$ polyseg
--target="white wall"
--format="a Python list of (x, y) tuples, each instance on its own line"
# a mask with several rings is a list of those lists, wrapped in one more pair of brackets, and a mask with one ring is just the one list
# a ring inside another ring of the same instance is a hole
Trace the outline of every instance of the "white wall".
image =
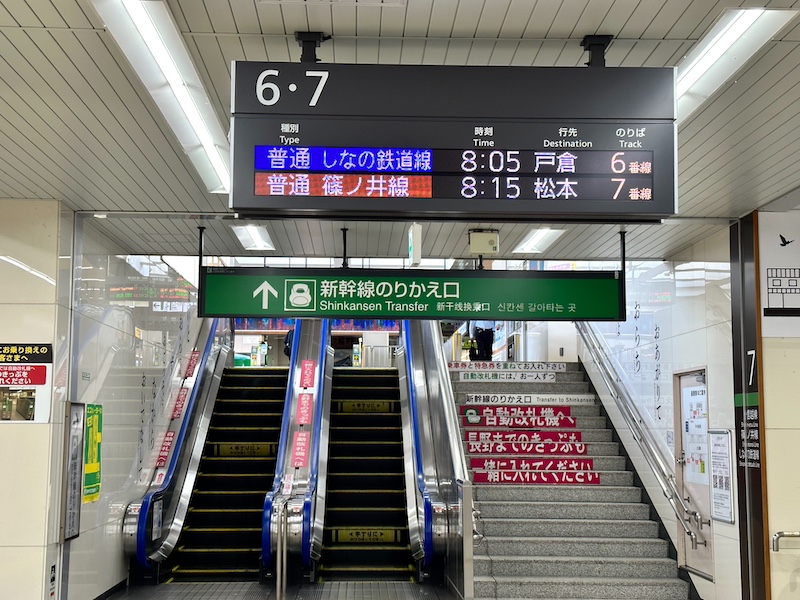
[[(623, 323), (597, 323), (592, 326), (605, 340), (611, 357), (623, 369), (625, 382), (645, 419), (644, 425), (653, 432), (667, 465), (674, 466), (674, 420), (672, 385), (673, 374), (695, 368), (706, 368), (709, 405), (709, 428), (734, 430), (729, 246), (727, 229), (692, 247), (670, 262), (650, 261), (629, 261), (626, 270), (627, 300), (627, 320)], [(695, 577), (695, 584), (704, 600), (734, 600), (741, 598), (738, 526), (713, 521), (715, 583)], [(648, 469), (607, 392), (598, 383), (597, 387), (621, 436), (674, 542), (683, 533), (653, 476), (647, 476)], [(586, 353), (582, 350), (582, 357), (593, 379), (599, 382)]]
[[(797, 450), (800, 445), (800, 404), (797, 400), (800, 383), (800, 317), (786, 316), (762, 316), (761, 323), (763, 364), (761, 387), (763, 403), (763, 423), (765, 438), (761, 440), (762, 464), (766, 470), (768, 524), (764, 527), (770, 537), (778, 531), (800, 531), (800, 479), (797, 475)], [(775, 294), (781, 287), (773, 288), (773, 294), (768, 294), (768, 284), (782, 283), (784, 288), (795, 288), (800, 281), (797, 277), (784, 277), (778, 282), (768, 276), (767, 269), (800, 269), (800, 250), (795, 243), (780, 245), (780, 233), (793, 242), (800, 227), (800, 211), (791, 211), (784, 213), (759, 213), (759, 261), (762, 307), (797, 307), (800, 299), (798, 294)], [(800, 583), (797, 578), (800, 567), (800, 539), (782, 538), (779, 552), (770, 551), (770, 575), (772, 600), (800, 599)]]
[[(58, 490), (53, 486), (58, 471), (53, 459), (61, 456), (60, 444), (63, 418), (54, 397), (49, 406), (37, 406), (37, 414), (46, 416), (45, 422), (8, 421), (0, 423), (0, 481), (4, 482), (0, 494), (0, 596), (22, 600), (46, 598), (49, 592), (51, 567), (59, 576), (58, 551)], [(55, 366), (67, 351), (69, 291), (70, 275), (60, 272), (59, 255), (69, 254), (71, 236), (70, 213), (63, 214), (57, 201), (0, 200), (0, 212), (3, 216), (0, 226), (0, 257), (7, 257), (28, 267), (40, 275), (34, 274), (5, 260), (0, 260), (0, 281), (4, 282), (0, 300), (0, 343), (26, 343), (53, 344)]]

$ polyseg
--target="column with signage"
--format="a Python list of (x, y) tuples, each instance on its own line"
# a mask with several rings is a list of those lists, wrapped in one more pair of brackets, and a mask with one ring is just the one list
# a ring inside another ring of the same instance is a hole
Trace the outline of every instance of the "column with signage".
[(757, 257), (757, 213), (752, 213), (731, 227), (731, 285), (735, 420), (736, 424), (735, 437), (740, 538), (740, 552), (743, 600), (763, 600), (770, 598), (769, 565), (769, 547), (765, 538), (766, 512), (765, 458), (760, 440), (764, 438), (761, 417), (763, 408), (759, 385), (761, 368), (761, 346), (758, 328), (759, 313)]

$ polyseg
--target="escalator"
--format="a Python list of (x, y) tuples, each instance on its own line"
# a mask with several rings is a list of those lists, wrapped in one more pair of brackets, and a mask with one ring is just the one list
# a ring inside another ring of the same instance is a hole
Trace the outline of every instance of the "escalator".
[(410, 546), (406, 496), (405, 462), (398, 371), (394, 369), (365, 369), (335, 368), (332, 375), (327, 480), (327, 494), (321, 552), (317, 570), (318, 581), (360, 580), (407, 581), (415, 579), (416, 569)]
[(288, 377), (288, 368), (225, 368), (210, 422), (184, 524), (174, 550), (160, 568), (161, 579), (167, 581), (219, 581), (254, 580), (258, 578), (261, 549), (262, 511), (265, 494), (272, 485)]

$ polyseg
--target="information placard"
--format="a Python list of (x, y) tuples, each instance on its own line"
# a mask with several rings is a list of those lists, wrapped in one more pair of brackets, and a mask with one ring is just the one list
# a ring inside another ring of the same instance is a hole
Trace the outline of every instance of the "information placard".
[(717, 521), (734, 524), (733, 503), (733, 486), (731, 434), (730, 430), (708, 430), (711, 456), (711, 472), (712, 518)]

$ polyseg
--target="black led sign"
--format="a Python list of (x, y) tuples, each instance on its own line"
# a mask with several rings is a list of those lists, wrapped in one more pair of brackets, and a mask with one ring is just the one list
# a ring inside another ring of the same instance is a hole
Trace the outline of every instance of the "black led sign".
[(243, 215), (289, 217), (511, 220), (649, 221), (675, 214), (675, 171), (674, 72), (670, 69), (432, 67), (376, 65), (317, 65), (238, 62), (234, 64), (232, 208)]

